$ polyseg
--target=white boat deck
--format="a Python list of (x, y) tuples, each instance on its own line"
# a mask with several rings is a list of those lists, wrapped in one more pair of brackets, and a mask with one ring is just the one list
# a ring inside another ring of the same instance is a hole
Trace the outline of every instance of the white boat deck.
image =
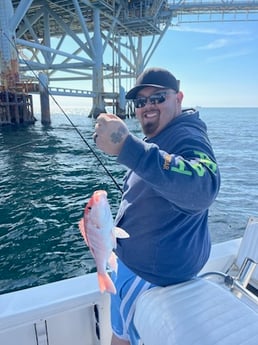
[[(109, 312), (109, 294), (100, 294), (96, 274), (87, 274), (87, 275), (20, 291), (6, 294), (0, 296), (0, 345), (106, 345), (110, 345), (111, 334)], [(105, 336), (100, 333), (105, 330)]]

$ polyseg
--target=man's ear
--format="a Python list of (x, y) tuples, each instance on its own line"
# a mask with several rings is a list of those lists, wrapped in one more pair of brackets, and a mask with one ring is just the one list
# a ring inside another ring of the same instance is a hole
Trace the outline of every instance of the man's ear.
[(181, 104), (182, 101), (184, 96), (182, 91), (179, 91), (177, 94), (176, 98), (176, 102), (179, 104)]

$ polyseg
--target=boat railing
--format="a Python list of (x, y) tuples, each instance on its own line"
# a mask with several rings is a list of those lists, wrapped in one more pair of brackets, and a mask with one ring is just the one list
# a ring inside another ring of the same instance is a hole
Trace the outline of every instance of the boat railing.
[(248, 297), (252, 301), (258, 305), (258, 234), (258, 218), (250, 217), (247, 224), (238, 252), (237, 256), (229, 269), (224, 272), (207, 271), (200, 276), (205, 278), (220, 277), (224, 281), (225, 285), (229, 288), (240, 298), (244, 295)]
[(252, 301), (258, 305), (258, 296), (253, 292), (257, 289), (251, 289), (253, 290), (248, 289), (248, 285), (250, 282), (255, 269), (257, 267), (258, 263), (253, 260), (249, 258), (246, 258), (241, 266), (237, 276), (232, 276), (228, 274), (221, 272), (206, 272), (199, 277), (208, 279), (215, 276), (223, 279), (225, 285), (229, 288), (235, 293), (238, 298), (241, 298), (243, 294)]

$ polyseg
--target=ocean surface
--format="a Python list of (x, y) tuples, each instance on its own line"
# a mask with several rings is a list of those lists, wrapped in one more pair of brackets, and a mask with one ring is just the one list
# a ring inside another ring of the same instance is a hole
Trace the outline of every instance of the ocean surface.
[[(46, 127), (41, 125), (40, 116), (36, 114), (38, 120), (35, 125), (24, 127), (0, 127), (0, 293), (8, 292), (76, 276), (95, 271), (95, 266), (91, 256), (78, 230), (78, 222), (82, 216), (87, 201), (95, 189), (106, 189), (114, 216), (119, 204), (121, 193), (88, 147), (92, 147), (105, 166), (121, 186), (125, 168), (116, 163), (115, 159), (102, 153), (95, 148), (92, 138), (94, 130), (94, 120), (88, 118), (83, 109), (69, 109), (67, 114), (86, 140), (86, 145), (62, 112), (52, 114), (52, 124)], [(258, 142), (257, 138), (258, 118), (258, 108), (200, 108), (201, 117), (207, 124), (210, 138), (219, 163), (222, 176), (222, 183), (219, 196), (210, 210), (209, 222), (213, 243), (240, 237), (243, 233), (249, 217), (258, 215)], [(142, 138), (140, 127), (136, 119), (127, 119), (126, 122), (131, 131)]]

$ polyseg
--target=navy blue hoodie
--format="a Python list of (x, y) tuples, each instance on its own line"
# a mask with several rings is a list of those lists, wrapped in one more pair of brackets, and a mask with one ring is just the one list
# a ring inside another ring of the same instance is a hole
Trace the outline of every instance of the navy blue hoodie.
[(207, 133), (206, 125), (199, 117), (199, 113), (190, 109), (174, 119), (156, 136), (150, 139), (141, 140), (130, 134), (127, 138), (117, 160), (130, 169), (125, 177), (124, 192), (116, 219), (116, 224), (130, 234), (130, 239), (118, 239), (116, 253), (125, 265), (145, 280), (160, 286), (165, 286), (185, 281), (196, 275), (208, 260), (211, 245), (208, 227), (208, 209), (217, 196), (220, 184), (220, 177), (214, 154)]

